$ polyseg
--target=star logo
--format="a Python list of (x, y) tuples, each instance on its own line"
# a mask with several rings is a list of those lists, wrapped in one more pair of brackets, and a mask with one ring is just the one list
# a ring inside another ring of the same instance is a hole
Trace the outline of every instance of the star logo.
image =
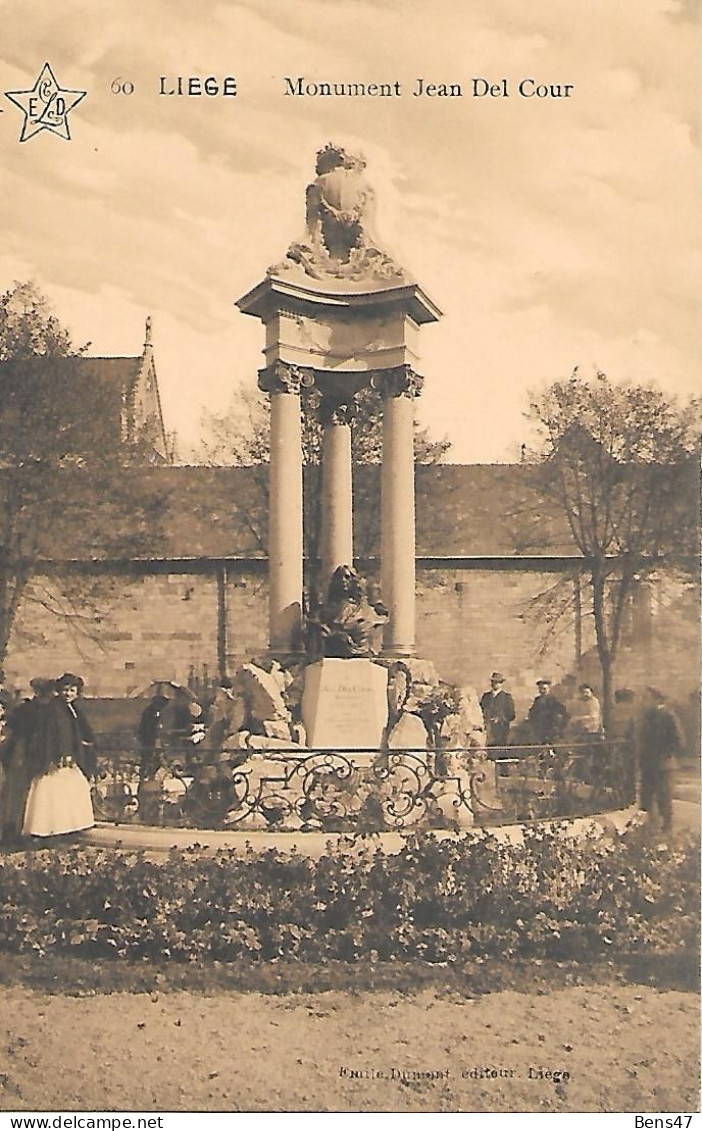
[(19, 142), (28, 140), (43, 130), (47, 130), (67, 140), (71, 140), (67, 115), (85, 96), (87, 92), (61, 88), (48, 61), (44, 66), (32, 89), (28, 90), (6, 92), (5, 96), (23, 111), (25, 118)]

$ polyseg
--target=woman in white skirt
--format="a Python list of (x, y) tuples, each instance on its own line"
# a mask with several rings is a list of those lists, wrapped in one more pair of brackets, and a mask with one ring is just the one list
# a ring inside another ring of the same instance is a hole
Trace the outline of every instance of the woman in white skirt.
[(24, 836), (47, 837), (63, 835), (91, 827), (94, 823), (89, 780), (95, 773), (94, 735), (77, 701), (83, 687), (82, 678), (66, 672), (57, 682), (57, 695), (36, 718), (31, 737), (31, 757), (34, 773), (25, 808), (22, 832)]

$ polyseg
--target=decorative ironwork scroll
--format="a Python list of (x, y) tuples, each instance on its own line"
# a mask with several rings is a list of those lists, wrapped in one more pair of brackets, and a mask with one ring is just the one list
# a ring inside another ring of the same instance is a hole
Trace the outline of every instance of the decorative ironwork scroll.
[(332, 750), (232, 752), (202, 750), (161, 752), (157, 773), (142, 782), (137, 759), (132, 752), (101, 753), (93, 798), (96, 820), (118, 824), (144, 823), (170, 827), (266, 829), (298, 832), (313, 831), (360, 833), (482, 826), (541, 818), (561, 818), (592, 814), (633, 804), (635, 793), (631, 757), (621, 743), (602, 743), (553, 748), (525, 747), (490, 748), (490, 753), (468, 749), (435, 752), (410, 750), (340, 752)]

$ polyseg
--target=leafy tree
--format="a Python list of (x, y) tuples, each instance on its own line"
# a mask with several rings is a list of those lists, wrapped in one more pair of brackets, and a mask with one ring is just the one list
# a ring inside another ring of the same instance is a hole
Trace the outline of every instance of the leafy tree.
[[(203, 420), (204, 437), (198, 459), (213, 466), (225, 464), (251, 467), (252, 476), (256, 476), (258, 501), (252, 506), (248, 504), (243, 516), (264, 550), (267, 538), (268, 481), (267, 468), (269, 456), (270, 400), (254, 389), (244, 388), (233, 398), (228, 411), (224, 415), (206, 414)], [(309, 583), (313, 583), (320, 552), (320, 532), (322, 427), (318, 418), (319, 393), (302, 391), (302, 446), (305, 481), (304, 500), (304, 541)], [(380, 464), (382, 452), (382, 401), (378, 392), (367, 386), (356, 395), (357, 412), (352, 425), (352, 461), (354, 465)], [(363, 516), (363, 524), (358, 524), (355, 534), (357, 556), (366, 557), (379, 534), (379, 509), (377, 503), (377, 487), (357, 475), (354, 484), (355, 511)], [(426, 429), (415, 423), (415, 458), (419, 464), (439, 463), (450, 449), (449, 439), (433, 440)]]
[(615, 384), (601, 371), (593, 380), (584, 379), (576, 369), (568, 380), (558, 381), (532, 397), (528, 416), (535, 427), (539, 441), (532, 456), (538, 467), (536, 486), (564, 517), (572, 540), (581, 555), (589, 589), (598, 656), (602, 674), (605, 726), (611, 715), (614, 672), (627, 606), (638, 583), (664, 566), (689, 572), (698, 560), (698, 523), (697, 519), (699, 430), (699, 402), (692, 400), (682, 406), (651, 386)]
[[(111, 584), (59, 564), (83, 560), (132, 557), (155, 539), (161, 503), (156, 495), (144, 500), (138, 489), (138, 476), (128, 469), (142, 460), (144, 453), (142, 437), (126, 442), (121, 429), (122, 391), (107, 383), (74, 346), (43, 296), (32, 283), (16, 284), (0, 297), (0, 663), (4, 659), (21, 602), (37, 602), (78, 631), (92, 631)], [(48, 578), (61, 572), (58, 586)], [(82, 359), (79, 372), (75, 358)]]

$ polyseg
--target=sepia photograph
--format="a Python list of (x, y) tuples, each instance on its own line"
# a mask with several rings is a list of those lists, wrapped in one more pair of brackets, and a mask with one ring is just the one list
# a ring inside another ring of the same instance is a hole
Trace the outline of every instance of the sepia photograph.
[(188, 1112), (214, 1126), (233, 1114), (317, 1113), (627, 1115), (627, 1126), (688, 1128), (700, 1108), (700, 382), (699, 8), (689, 0), (470, 0), (231, 0), (195, 6), (179, 0), (0, 0), (0, 149), (4, 178), (0, 255), (0, 1128), (180, 1128)]

